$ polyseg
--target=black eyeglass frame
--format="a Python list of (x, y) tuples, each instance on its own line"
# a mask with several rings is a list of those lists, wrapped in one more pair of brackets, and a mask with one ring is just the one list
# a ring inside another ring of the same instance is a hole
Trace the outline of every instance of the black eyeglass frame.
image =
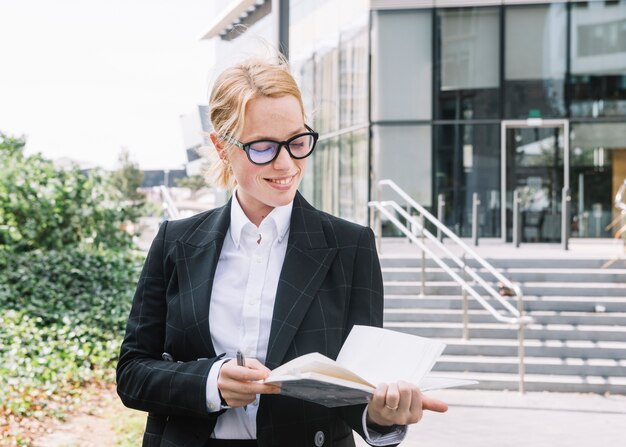
[[(319, 136), (320, 135), (307, 125), (305, 123), (305, 128), (309, 131), (298, 134), (284, 141), (280, 142), (275, 140), (265, 139), (254, 140), (254, 141), (243, 143), (227, 135), (220, 136), (221, 138), (243, 150), (246, 154), (249, 161), (254, 164), (261, 166), (271, 163), (276, 160), (276, 159), (280, 153), (281, 148), (284, 146), (292, 159), (302, 159), (306, 158), (312, 154), (316, 146)], [(273, 158), (265, 162), (261, 163), (253, 161), (249, 152), (251, 145), (260, 142), (269, 142), (277, 144), (278, 148)], [(309, 135), (313, 137), (313, 142), (311, 150), (306, 155), (299, 157), (294, 155), (289, 148), (289, 144), (298, 138)]]

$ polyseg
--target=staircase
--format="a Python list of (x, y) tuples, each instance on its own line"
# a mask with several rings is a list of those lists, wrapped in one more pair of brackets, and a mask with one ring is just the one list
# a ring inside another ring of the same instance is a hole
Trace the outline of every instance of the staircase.
[[(534, 318), (534, 323), (527, 326), (525, 333), (526, 391), (584, 392), (626, 394), (626, 262), (622, 247), (606, 240), (608, 250), (603, 250), (601, 241), (592, 241), (579, 246), (573, 241), (569, 251), (562, 251), (559, 247), (525, 244), (519, 250), (496, 241), (482, 242), (476, 251), (509, 279), (520, 284), (524, 293), (524, 312)], [(477, 379), (479, 383), (471, 387), (478, 389), (518, 390), (517, 332), (515, 326), (499, 323), (473, 299), (469, 297), (469, 340), (462, 339), (463, 299), (459, 285), (431, 260), (426, 260), (426, 292), (421, 296), (421, 258), (419, 250), (413, 245), (396, 239), (383, 242), (381, 257), (385, 287), (385, 326), (395, 330), (442, 340), (448, 344), (444, 354), (433, 369), (437, 374)], [(480, 265), (469, 263), (480, 271)]]

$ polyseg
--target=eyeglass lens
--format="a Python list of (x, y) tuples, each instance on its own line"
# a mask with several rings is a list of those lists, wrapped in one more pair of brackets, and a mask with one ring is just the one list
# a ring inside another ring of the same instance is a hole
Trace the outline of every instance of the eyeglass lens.
[[(262, 164), (272, 161), (279, 149), (279, 143), (272, 141), (258, 141), (248, 145), (248, 152), (250, 157), (253, 162)], [(289, 151), (294, 158), (304, 158), (312, 151), (314, 143), (314, 137), (311, 135), (302, 135), (288, 142)]]

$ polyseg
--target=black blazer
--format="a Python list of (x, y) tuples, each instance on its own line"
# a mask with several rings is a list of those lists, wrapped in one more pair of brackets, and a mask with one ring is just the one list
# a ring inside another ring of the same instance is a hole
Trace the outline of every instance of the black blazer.
[[(148, 253), (136, 290), (117, 369), (117, 390), (125, 406), (149, 412), (143, 446), (205, 446), (220, 413), (207, 413), (205, 388), (209, 370), (222, 353), (216, 353), (211, 339), (208, 314), (214, 276), (222, 245), (230, 223), (230, 202), (225, 206), (185, 219), (163, 223)], [(297, 194), (294, 200), (287, 250), (278, 285), (270, 333), (266, 365), (272, 369), (300, 355), (316, 351), (335, 359), (353, 324), (382, 326), (383, 292), (381, 272), (372, 230), (316, 210)], [(363, 435), (361, 418), (365, 405), (331, 409), (304, 401), (277, 395), (262, 395), (257, 415), (257, 439), (260, 446), (319, 446), (322, 439), (324, 446), (354, 446), (352, 428)], [(168, 352), (175, 361), (162, 360), (163, 352)]]

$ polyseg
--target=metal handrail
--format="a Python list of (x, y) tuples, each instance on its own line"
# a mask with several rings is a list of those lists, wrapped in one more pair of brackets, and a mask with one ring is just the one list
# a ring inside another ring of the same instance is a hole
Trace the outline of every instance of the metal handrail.
[[(410, 239), (426, 252), (448, 273), (469, 292), (473, 296), (498, 320), (505, 323), (517, 324), (520, 317), (522, 317), (518, 309), (502, 298), (502, 296), (473, 269), (468, 267), (465, 262), (460, 259), (442, 243), (438, 241), (437, 237), (427, 230), (412, 216), (395, 202), (391, 201), (386, 201), (373, 204), (402, 231), (404, 226), (396, 218), (383, 208), (385, 206), (391, 206), (406, 219), (419, 228), (428, 239), (432, 241), (442, 250), (466, 273), (483, 287), (493, 297), (503, 305), (514, 317), (505, 317), (481, 297), (467, 281), (463, 280), (459, 277), (436, 255), (427, 247), (419, 241), (417, 241), (407, 235)], [(521, 297), (522, 293), (518, 285), (513, 285), (514, 290), (516, 289), (516, 296)]]
[[(440, 230), (444, 234), (458, 245), (467, 253), (499, 280), (503, 284), (517, 293), (519, 288), (519, 296), (522, 293), (518, 286), (505, 277), (481, 257), (470, 247), (466, 244), (452, 231), (423, 207), (414, 200), (394, 182), (389, 179), (379, 181), (379, 187), (384, 186), (388, 186), (391, 188), (410, 205)], [(376, 235), (380, 238), (382, 234)]]
[[(498, 321), (508, 324), (516, 325), (518, 330), (518, 358), (519, 392), (524, 394), (524, 376), (525, 372), (524, 357), (524, 331), (526, 325), (535, 321), (532, 317), (524, 316), (523, 295), (521, 288), (506, 278), (466, 244), (454, 233), (414, 200), (391, 180), (387, 179), (379, 181), (379, 198), (382, 186), (389, 186), (408, 204), (420, 213), (419, 221), (394, 201), (372, 201), (368, 203), (370, 207), (386, 217), (403, 233), (422, 250), (422, 277), (424, 277), (424, 253), (426, 253), (461, 286), (465, 300), (468, 293), (474, 298)], [(502, 304), (511, 316), (504, 316), (482, 297), (465, 279), (461, 277), (424, 243), (425, 236), (447, 254), (462, 270), (463, 274), (467, 274), (487, 291), (493, 297)], [(499, 293), (473, 269), (468, 267), (465, 262), (465, 254), (469, 254), (483, 267), (514, 292), (517, 297), (517, 309), (501, 297)], [(462, 248), (464, 252), (462, 260), (440, 241), (438, 237), (427, 230), (424, 225), (424, 216), (438, 229), (439, 234), (444, 234)], [(413, 228), (417, 227), (423, 240), (418, 239), (412, 231), (399, 221), (386, 207), (391, 207), (409, 222)], [(467, 338), (468, 317), (467, 310), (467, 303), (464, 301), (464, 338)], [(376, 235), (380, 242), (383, 233), (378, 226)]]
[[(519, 321), (519, 312), (507, 302), (506, 305), (511, 307), (510, 311), (516, 315), (513, 317), (505, 317), (482, 297), (472, 286), (455, 272), (438, 256), (427, 246), (420, 241), (417, 237), (390, 212), (385, 207), (390, 206), (403, 216), (411, 221), (428, 239), (438, 242), (436, 237), (426, 230), (420, 225), (401, 207), (396, 202), (390, 201), (383, 202), (370, 202), (370, 206), (375, 208), (386, 217), (416, 245), (425, 252), (465, 290), (471, 295), (495, 318), (501, 322), (509, 324), (517, 324)], [(441, 247), (457, 264), (461, 263), (461, 268), (473, 278), (481, 283), (486, 289), (491, 287), (471, 269), (467, 268), (457, 256), (452, 253), (445, 247)]]
[(160, 185), (160, 191), (162, 198), (162, 202), (168, 213), (170, 219), (178, 219), (181, 217), (178, 208), (174, 202), (169, 192), (168, 188), (164, 185)]

